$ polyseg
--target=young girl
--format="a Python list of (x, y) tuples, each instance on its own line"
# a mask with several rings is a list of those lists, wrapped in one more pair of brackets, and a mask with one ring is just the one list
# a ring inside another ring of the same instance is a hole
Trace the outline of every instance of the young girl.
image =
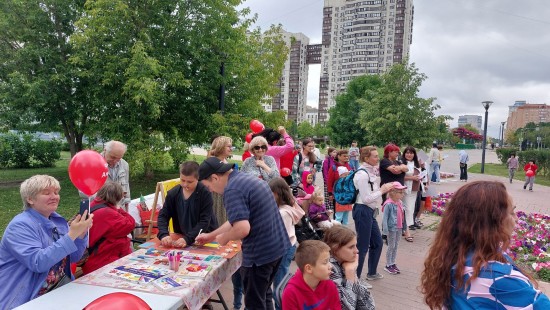
[(384, 270), (393, 275), (400, 273), (399, 269), (395, 263), (397, 251), (397, 248), (403, 226), (403, 206), (401, 200), (404, 196), (406, 187), (397, 182), (393, 182), (393, 188), (389, 191), (387, 200), (384, 203), (382, 207), (383, 215), (382, 224), (383, 234), (387, 235), (388, 248), (386, 255), (386, 265)]
[[(296, 251), (297, 241), (294, 225), (296, 225), (305, 214), (302, 208), (296, 203), (289, 186), (283, 178), (275, 178), (269, 181), (269, 185), (276, 201), (279, 207), (279, 210), (289, 237), (291, 245), (287, 252), (283, 257), (274, 278), (273, 283), (274, 290), (277, 287), (287, 273), (295, 252)], [(281, 309), (281, 305), (276, 305), (276, 309)]]
[(303, 171), (302, 174), (302, 186), (304, 190), (307, 194), (312, 194), (315, 190), (315, 188), (313, 184), (314, 179), (312, 174), (311, 171)]
[(309, 207), (308, 214), (309, 218), (315, 223), (316, 223), (319, 228), (331, 228), (335, 224), (340, 224), (338, 221), (331, 220), (332, 210), (327, 210), (324, 203), (324, 196), (322, 192), (318, 191), (314, 191), (311, 197), (311, 203)]

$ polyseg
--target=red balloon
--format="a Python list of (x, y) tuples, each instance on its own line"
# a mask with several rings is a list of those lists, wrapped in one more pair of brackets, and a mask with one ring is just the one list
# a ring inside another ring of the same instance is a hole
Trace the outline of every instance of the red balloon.
[(96, 299), (82, 309), (85, 310), (146, 310), (150, 310), (151, 308), (144, 300), (139, 297), (129, 293), (121, 292), (116, 292), (107, 294)]
[(259, 121), (254, 119), (250, 121), (250, 128), (254, 133), (258, 133), (265, 129), (265, 126)]
[(533, 177), (535, 175), (534, 171), (530, 170), (526, 171), (526, 176), (529, 177)]
[(282, 168), (280, 172), (281, 176), (286, 177), (290, 175), (291, 174), (291, 170), (290, 169), (285, 167), (286, 168)]
[(248, 144), (249, 143), (251, 142), (253, 133), (249, 133), (245, 136), (245, 140)]
[(108, 177), (108, 166), (103, 156), (95, 151), (89, 150), (85, 150), (78, 153), (72, 158), (68, 168), (70, 180), (75, 186), (78, 189), (88, 196), (95, 194), (103, 185), (106, 181)]

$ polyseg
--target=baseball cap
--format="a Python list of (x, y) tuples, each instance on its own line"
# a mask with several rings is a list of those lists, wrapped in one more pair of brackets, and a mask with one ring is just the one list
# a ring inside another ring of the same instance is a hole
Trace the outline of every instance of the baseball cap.
[(226, 163), (222, 161), (215, 157), (209, 157), (202, 162), (199, 167), (199, 181), (209, 178), (212, 174), (219, 173), (224, 173), (228, 171), (234, 167), (234, 164)]
[(392, 182), (393, 188), (394, 189), (406, 189), (407, 187), (396, 181), (394, 182)]

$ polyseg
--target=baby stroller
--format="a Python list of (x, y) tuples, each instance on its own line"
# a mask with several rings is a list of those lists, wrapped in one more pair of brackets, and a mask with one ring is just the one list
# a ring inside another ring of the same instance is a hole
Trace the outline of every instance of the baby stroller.
[(311, 196), (311, 195), (305, 193), (301, 187), (292, 187), (293, 194), (296, 199), (297, 203), (301, 206), (305, 213), (300, 222), (295, 227), (295, 231), (298, 242), (301, 242), (305, 240), (321, 240), (323, 236), (323, 231), (315, 226), (315, 224), (311, 222), (308, 216), (308, 212)]

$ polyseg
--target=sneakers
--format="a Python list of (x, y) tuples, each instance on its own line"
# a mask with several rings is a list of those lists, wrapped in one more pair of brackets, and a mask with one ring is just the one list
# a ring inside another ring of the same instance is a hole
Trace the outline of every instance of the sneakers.
[(420, 221), (421, 220), (416, 219), (415, 218), (415, 222), (414, 226), (419, 229), (425, 225)]
[(372, 289), (373, 287), (371, 284), (367, 283), (363, 283), (367, 289)]
[(410, 230), (416, 230), (416, 226), (415, 225), (411, 225), (407, 228)]
[(382, 277), (384, 276), (379, 273), (374, 274), (376, 275), (368, 275), (366, 276), (366, 280), (371, 281), (380, 279), (384, 278)]
[(395, 265), (390, 265), (392, 266), (386, 266), (385, 265), (384, 270), (387, 272), (393, 275), (399, 274), (398, 273), (393, 266)]
[(395, 265), (397, 264), (393, 264), (392, 266), (395, 271), (399, 274), (400, 273), (400, 269)]
[(529, 191), (532, 192), (534, 190), (530, 188)]
[(525, 184), (523, 187), (524, 191), (527, 187)]

